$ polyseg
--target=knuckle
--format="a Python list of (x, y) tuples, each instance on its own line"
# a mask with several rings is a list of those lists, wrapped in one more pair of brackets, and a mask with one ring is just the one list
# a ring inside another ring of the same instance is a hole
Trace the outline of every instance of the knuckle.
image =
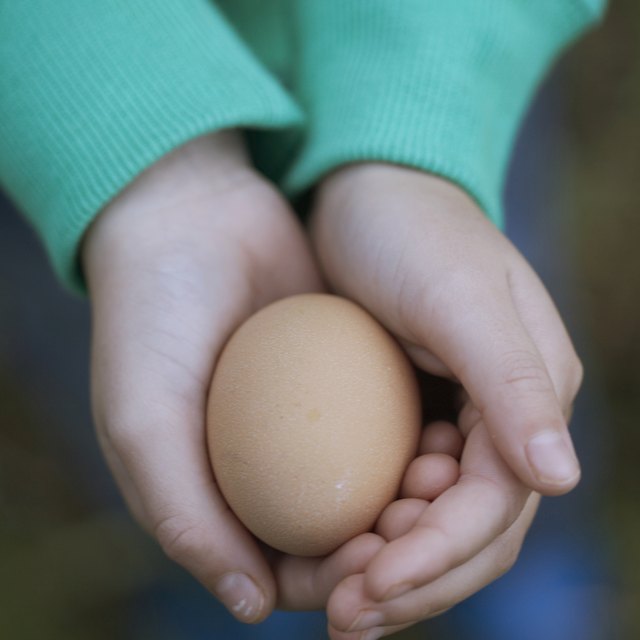
[(560, 369), (557, 381), (558, 393), (559, 398), (562, 405), (565, 409), (570, 409), (582, 385), (584, 374), (584, 369), (581, 361), (574, 352), (564, 361), (563, 365)]
[(183, 563), (200, 556), (205, 550), (204, 537), (201, 524), (181, 515), (173, 515), (161, 519), (154, 527), (153, 533), (164, 553), (172, 560), (179, 563)]
[(584, 378), (584, 367), (582, 362), (578, 356), (575, 353), (572, 358), (570, 366), (569, 381), (571, 399), (574, 399), (582, 385)]
[(543, 364), (537, 356), (526, 350), (514, 350), (503, 355), (498, 366), (501, 379), (504, 387), (517, 390), (523, 393), (548, 393), (551, 389), (548, 374)]

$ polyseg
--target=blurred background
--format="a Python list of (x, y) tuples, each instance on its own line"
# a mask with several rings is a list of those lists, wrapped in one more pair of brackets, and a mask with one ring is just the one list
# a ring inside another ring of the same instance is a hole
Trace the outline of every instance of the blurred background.
[[(586, 380), (571, 425), (584, 466), (584, 482), (568, 497), (545, 500), (516, 566), (508, 575), (446, 615), (397, 636), (405, 639), (508, 640), (634, 640), (640, 637), (640, 489), (637, 460), (640, 455), (640, 227), (640, 4), (633, 0), (614, 0), (604, 25), (585, 38), (564, 57), (538, 96), (517, 143), (506, 192), (508, 233), (537, 269), (559, 306), (586, 366)], [(36, 238), (7, 200), (0, 198), (0, 597), (0, 636), (20, 640), (147, 640), (325, 638), (323, 614), (277, 614), (258, 627), (239, 627), (185, 573), (171, 564), (129, 518), (97, 448), (90, 417), (88, 379), (89, 308), (86, 301), (68, 295), (56, 283)]]

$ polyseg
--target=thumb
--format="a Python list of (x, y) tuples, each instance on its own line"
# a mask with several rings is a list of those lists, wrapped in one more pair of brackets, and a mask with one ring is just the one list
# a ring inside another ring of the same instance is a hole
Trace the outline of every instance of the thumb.
[(471, 401), (461, 418), (468, 428), (483, 419), (496, 447), (509, 466), (529, 488), (547, 495), (559, 495), (572, 489), (579, 480), (580, 470), (564, 416), (565, 412), (545, 362), (530, 335), (523, 325), (507, 291), (486, 290), (475, 284), (465, 288), (464, 295), (452, 290), (451, 295), (455, 300), (455, 313), (439, 300), (442, 311), (431, 308), (422, 318), (429, 317), (428, 324), (415, 318), (415, 336), (448, 366), (466, 390)]

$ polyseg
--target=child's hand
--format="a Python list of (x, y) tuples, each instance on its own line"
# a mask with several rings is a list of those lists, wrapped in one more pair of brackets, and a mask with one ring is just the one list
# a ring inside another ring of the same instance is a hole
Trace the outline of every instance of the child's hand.
[(93, 407), (100, 443), (133, 515), (159, 542), (168, 555), (191, 572), (241, 620), (251, 622), (265, 618), (276, 604), (289, 609), (323, 608), (332, 590), (344, 577), (361, 572), (385, 541), (373, 532), (356, 537), (325, 559), (294, 558), (262, 549), (225, 504), (214, 483), (205, 446), (205, 403), (214, 362), (227, 337), (243, 319), (269, 302), (296, 293), (321, 290), (321, 283), (302, 232), (283, 199), (249, 167), (237, 134), (230, 132), (199, 138), (163, 158), (109, 204), (89, 230), (82, 252), (93, 309)]
[(305, 558), (272, 553), (272, 564), (278, 585), (279, 606), (286, 609), (303, 610), (324, 608), (330, 595), (343, 578), (361, 573), (377, 552), (381, 550), (387, 541), (399, 536), (403, 527), (410, 528), (429, 503), (455, 484), (459, 477), (459, 461), (463, 439), (457, 428), (447, 422), (439, 421), (427, 425), (423, 431), (418, 455), (406, 471), (400, 491), (400, 499), (388, 506), (378, 520), (374, 533), (366, 533), (352, 539), (326, 558)]
[[(431, 504), (410, 497), (393, 502), (383, 513), (375, 531), (389, 542), (372, 559), (363, 573), (354, 574), (340, 582), (331, 595), (327, 608), (331, 640), (360, 640), (366, 630), (371, 630), (371, 638), (378, 638), (442, 613), (487, 585), (507, 571), (514, 563), (538, 505), (539, 495), (527, 492), (518, 479), (511, 473), (495, 450), (485, 429), (480, 425), (472, 428), (465, 443), (460, 469), (460, 481)], [(404, 583), (407, 590), (399, 589), (400, 596), (389, 598), (374, 596), (371, 584), (383, 591), (390, 584)], [(419, 495), (408, 488), (404, 496)], [(507, 524), (520, 508), (513, 524)]]
[[(251, 312), (280, 297), (320, 289), (320, 281), (303, 234), (292, 213), (272, 187), (251, 170), (236, 133), (229, 132), (197, 139), (162, 159), (109, 204), (89, 230), (82, 253), (93, 310), (93, 342), (92, 373), (94, 413), (101, 445), (134, 517), (159, 541), (168, 555), (184, 566), (244, 621), (255, 621), (268, 616), (276, 600), (276, 587), (271, 568), (259, 546), (229, 510), (214, 484), (205, 446), (205, 403), (214, 362), (227, 337)], [(350, 562), (348, 570), (363, 570), (357, 562)]]
[[(386, 634), (452, 606), (501, 574), (514, 560), (537, 503), (529, 489), (551, 495), (564, 493), (576, 485), (580, 472), (567, 430), (567, 420), (581, 380), (581, 368), (566, 331), (546, 291), (525, 260), (461, 190), (439, 178), (405, 168), (376, 164), (350, 166), (331, 175), (319, 188), (313, 220), (313, 239), (324, 271), (334, 289), (364, 305), (401, 340), (416, 365), (430, 373), (458, 380), (468, 395), (457, 425), (466, 435), (459, 482), (418, 515), (412, 513), (393, 516), (416, 523), (409, 531), (387, 543), (372, 559), (363, 575), (353, 575), (337, 586), (327, 607), (334, 640), (361, 637), (345, 631), (376, 627)], [(380, 614), (377, 618), (355, 620), (367, 609)]]

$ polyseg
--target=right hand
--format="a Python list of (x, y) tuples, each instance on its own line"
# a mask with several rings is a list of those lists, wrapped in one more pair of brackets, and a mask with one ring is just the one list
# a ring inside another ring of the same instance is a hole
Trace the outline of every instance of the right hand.
[(447, 609), (496, 578), (514, 561), (539, 499), (530, 490), (547, 495), (564, 494), (575, 486), (581, 474), (566, 425), (581, 378), (581, 367), (564, 326), (546, 290), (526, 261), (492, 224), (467, 194), (450, 182), (418, 170), (379, 163), (363, 163), (343, 167), (328, 176), (319, 187), (311, 220), (315, 247), (329, 284), (370, 311), (401, 343), (417, 367), (432, 375), (447, 378), (459, 385), (464, 400), (457, 425), (465, 437), (458, 482), (424, 510), (403, 535), (385, 534), (390, 539), (362, 573), (343, 581), (332, 594), (328, 608), (332, 640), (356, 640), (369, 626), (372, 639)]

